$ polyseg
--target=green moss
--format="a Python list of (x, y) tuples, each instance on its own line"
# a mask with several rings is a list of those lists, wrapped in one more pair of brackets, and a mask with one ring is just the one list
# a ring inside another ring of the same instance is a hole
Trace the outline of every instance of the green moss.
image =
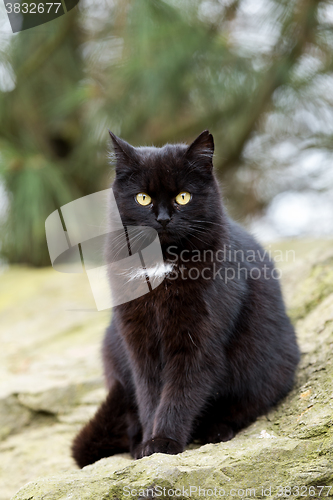
[(333, 257), (331, 257), (319, 264), (314, 265), (310, 274), (299, 286), (295, 293), (297, 298), (296, 303), (298, 304), (289, 309), (290, 316), (293, 322), (305, 317), (308, 314), (324, 300), (328, 296), (333, 292)]

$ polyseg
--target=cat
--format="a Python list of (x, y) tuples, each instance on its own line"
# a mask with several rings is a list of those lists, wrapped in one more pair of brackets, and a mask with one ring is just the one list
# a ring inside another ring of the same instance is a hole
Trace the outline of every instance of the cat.
[(295, 371), (300, 357), (294, 329), (287, 316), (273, 262), (253, 237), (227, 215), (213, 170), (214, 139), (208, 131), (204, 131), (190, 144), (167, 144), (163, 147), (134, 147), (110, 132), (116, 159), (116, 172), (113, 191), (124, 226), (147, 226), (156, 230), (160, 240), (166, 272), (165, 280), (149, 293), (114, 308), (111, 323), (106, 332), (102, 350), (108, 395), (94, 416), (75, 438), (72, 447), (73, 456), (80, 468), (115, 453), (129, 452), (136, 459), (156, 453), (179, 454), (192, 440), (202, 444), (226, 441), (278, 403), (292, 388)]

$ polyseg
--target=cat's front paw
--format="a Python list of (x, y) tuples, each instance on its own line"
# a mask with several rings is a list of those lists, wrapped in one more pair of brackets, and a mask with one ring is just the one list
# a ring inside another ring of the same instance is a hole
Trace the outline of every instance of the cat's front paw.
[(135, 458), (140, 458), (151, 455), (154, 453), (177, 454), (183, 452), (184, 448), (180, 443), (174, 440), (166, 438), (160, 438), (156, 437), (143, 443), (136, 448), (135, 453)]

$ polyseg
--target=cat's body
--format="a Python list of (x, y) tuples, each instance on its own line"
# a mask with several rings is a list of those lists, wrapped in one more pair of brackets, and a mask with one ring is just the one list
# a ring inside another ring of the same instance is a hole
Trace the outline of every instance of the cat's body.
[[(95, 416), (74, 440), (73, 455), (79, 465), (83, 466), (115, 453), (129, 451), (137, 458), (157, 452), (180, 453), (191, 440), (198, 440), (202, 443), (224, 441), (232, 438), (237, 431), (265, 413), (290, 391), (299, 357), (294, 330), (287, 316), (273, 265), (260, 245), (244, 230), (228, 218), (223, 208), (218, 188), (212, 172), (213, 139), (209, 132), (203, 132), (190, 147), (183, 145), (168, 145), (163, 148), (134, 148), (112, 135), (117, 157), (117, 174), (113, 189), (124, 226), (146, 225), (158, 230), (166, 268), (170, 271), (163, 283), (148, 294), (114, 308), (111, 324), (107, 330), (103, 346), (104, 366), (109, 395)], [(148, 193), (151, 203), (148, 207), (139, 205), (133, 198), (141, 192)], [(180, 192), (191, 193), (190, 201), (179, 206), (175, 199)]]

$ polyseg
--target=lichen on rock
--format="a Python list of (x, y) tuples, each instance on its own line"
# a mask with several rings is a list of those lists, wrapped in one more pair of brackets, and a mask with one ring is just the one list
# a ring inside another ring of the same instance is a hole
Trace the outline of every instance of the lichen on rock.
[[(294, 387), (288, 396), (267, 415), (260, 418), (229, 442), (202, 446), (191, 445), (185, 452), (176, 456), (157, 454), (135, 461), (128, 455), (119, 455), (104, 459), (81, 470), (76, 468), (70, 456), (69, 448), (71, 440), (82, 423), (91, 416), (104, 396), (98, 346), (108, 316), (93, 315), (97, 327), (92, 326), (91, 312), (79, 317), (75, 326), (69, 316), (60, 323), (58, 330), (54, 326), (51, 340), (53, 357), (47, 355), (47, 340), (36, 356), (37, 339), (26, 352), (14, 355), (12, 366), (7, 363), (11, 390), (0, 399), (0, 422), (5, 430), (0, 435), (0, 470), (5, 486), (0, 492), (0, 500), (9, 500), (11, 494), (24, 482), (30, 481), (15, 494), (12, 500), (97, 500), (158, 497), (188, 499), (232, 497), (241, 498), (333, 498), (333, 243), (325, 241), (308, 244), (288, 242), (279, 244), (280, 248), (298, 248), (295, 262), (277, 263), (283, 272), (284, 291), (291, 316), (295, 324), (302, 355)], [(42, 367), (49, 377), (32, 390), (26, 385), (19, 391), (19, 383), (24, 375), (17, 369), (22, 362), (27, 374)], [(61, 294), (60, 281), (45, 270), (49, 278), (48, 288), (52, 290), (52, 279), (56, 279)], [(54, 368), (54, 354), (60, 365), (58, 379)], [(55, 302), (60, 309), (61, 298), (55, 293)], [(48, 362), (52, 358), (53, 364), (51, 371)], [(84, 361), (87, 355), (94, 360)], [(10, 269), (6, 279), (10, 282)], [(42, 292), (36, 289), (36, 296)], [(72, 281), (72, 291), (76, 284)]]

